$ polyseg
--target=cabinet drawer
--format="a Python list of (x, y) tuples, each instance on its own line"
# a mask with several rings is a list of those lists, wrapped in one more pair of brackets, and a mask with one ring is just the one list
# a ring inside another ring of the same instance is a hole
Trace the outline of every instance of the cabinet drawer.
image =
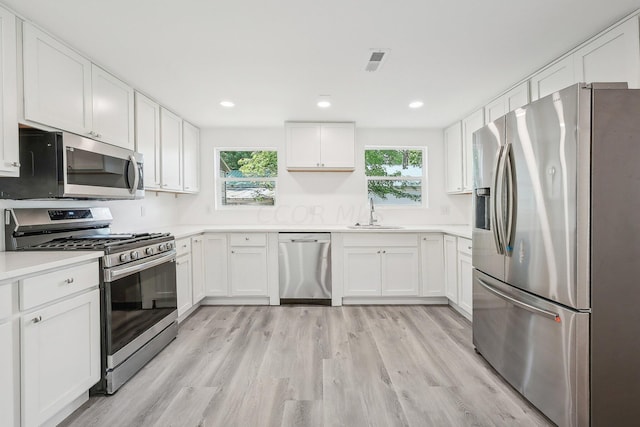
[(230, 246), (266, 246), (267, 241), (267, 237), (265, 233), (235, 233), (230, 235)]
[(44, 274), (24, 279), (20, 281), (20, 309), (23, 311), (95, 286), (99, 285), (99, 274), (98, 261), (61, 269)]
[(348, 233), (344, 234), (343, 241), (343, 246), (360, 246), (389, 247), (393, 246), (404, 247), (417, 247), (418, 243), (418, 238), (416, 234), (410, 233), (363, 233), (357, 232), (355, 233)]
[(12, 307), (13, 297), (12, 290), (13, 286), (10, 282), (9, 284), (0, 285), (0, 321), (11, 316), (12, 312)]
[(465, 253), (471, 255), (472, 253), (472, 240), (458, 237), (457, 242), (457, 250), (460, 252)]
[(178, 257), (182, 255), (189, 254), (191, 251), (191, 239), (189, 238), (186, 238), (182, 239), (176, 240), (176, 256)]

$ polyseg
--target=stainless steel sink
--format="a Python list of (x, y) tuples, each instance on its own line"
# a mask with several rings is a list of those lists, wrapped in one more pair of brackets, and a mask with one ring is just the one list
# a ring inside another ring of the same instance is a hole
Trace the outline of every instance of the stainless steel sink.
[(353, 229), (374, 230), (382, 230), (397, 229), (401, 229), (404, 227), (400, 226), (386, 225), (375, 224), (371, 225), (365, 224), (354, 224), (356, 225), (351, 225), (346, 228)]

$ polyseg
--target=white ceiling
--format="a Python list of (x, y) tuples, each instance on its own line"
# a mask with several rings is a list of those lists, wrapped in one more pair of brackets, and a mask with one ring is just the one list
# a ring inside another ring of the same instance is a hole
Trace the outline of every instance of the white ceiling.
[[(41, 26), (120, 77), (200, 127), (235, 126), (281, 126), (284, 120), (355, 120), (360, 127), (444, 127), (591, 36), (640, 7), (640, 0), (217, 0), (0, 0), (19, 14)], [(388, 48), (391, 52), (380, 70), (374, 73), (363, 71), (371, 48)], [(333, 105), (328, 111), (316, 108), (317, 96), (330, 94)], [(426, 103), (420, 110), (410, 110), (407, 105), (418, 98)], [(234, 109), (223, 109), (218, 103), (226, 98), (237, 103)]]

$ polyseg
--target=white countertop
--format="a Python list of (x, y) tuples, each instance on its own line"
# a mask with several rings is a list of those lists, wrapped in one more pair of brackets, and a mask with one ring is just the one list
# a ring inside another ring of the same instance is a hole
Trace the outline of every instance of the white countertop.
[(175, 236), (176, 239), (187, 237), (205, 232), (319, 232), (345, 232), (364, 233), (368, 232), (383, 233), (416, 233), (435, 232), (444, 233), (471, 239), (471, 226), (467, 225), (403, 225), (402, 228), (394, 229), (380, 229), (376, 230), (366, 229), (351, 229), (344, 225), (307, 225), (304, 224), (300, 225), (181, 225), (157, 228), (149, 231), (158, 232), (168, 232)]
[(99, 258), (104, 255), (102, 251), (16, 251), (18, 252), (10, 251), (8, 252), (0, 252), (0, 282), (35, 273), (42, 272), (47, 270), (66, 266), (81, 262)]

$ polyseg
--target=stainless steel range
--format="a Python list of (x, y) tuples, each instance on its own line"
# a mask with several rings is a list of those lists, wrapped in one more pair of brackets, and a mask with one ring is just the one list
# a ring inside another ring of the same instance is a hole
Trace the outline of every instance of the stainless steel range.
[(91, 392), (112, 394), (177, 336), (176, 254), (174, 237), (167, 233), (112, 234), (109, 227), (113, 219), (108, 208), (92, 207), (93, 208), (33, 209), (10, 209), (5, 211), (5, 240), (6, 250), (91, 250), (104, 252), (101, 262), (102, 273), (101, 282), (102, 378)]

